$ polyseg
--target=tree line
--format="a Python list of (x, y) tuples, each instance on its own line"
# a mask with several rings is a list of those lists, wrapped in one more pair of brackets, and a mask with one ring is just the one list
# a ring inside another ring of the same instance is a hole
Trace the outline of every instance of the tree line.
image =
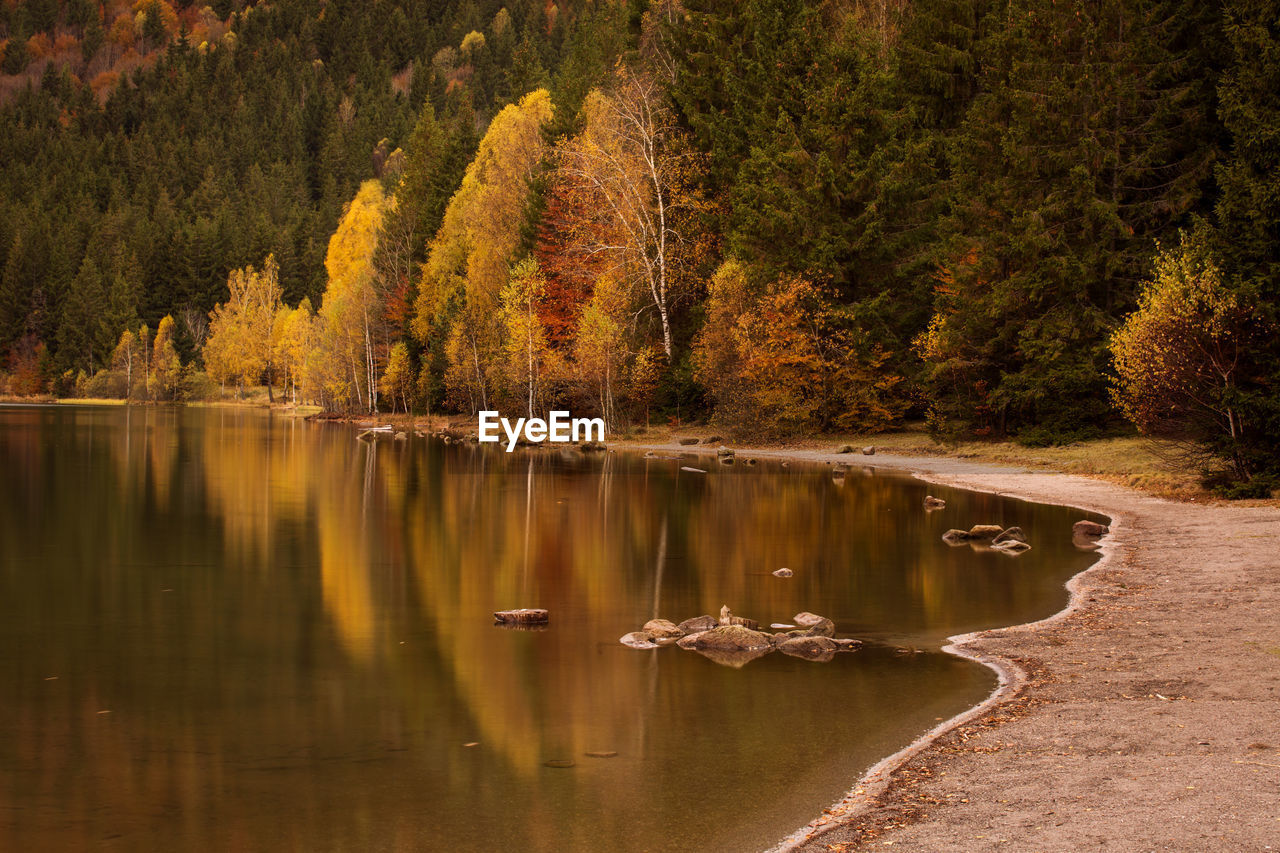
[[(80, 270), (64, 260), (60, 295), (27, 260), (32, 234), (1, 235), (0, 324), (15, 356), (46, 345), (44, 379), (105, 367), (114, 335), (136, 317), (175, 312), (182, 356), (223, 384), (270, 384), (337, 410), (589, 409), (617, 427), (653, 417), (702, 417), (759, 434), (880, 428), (922, 417), (936, 437), (1012, 435), (1035, 445), (1088, 438), (1124, 424), (1185, 441), (1202, 464), (1257, 493), (1277, 486), (1280, 356), (1275, 329), (1279, 214), (1275, 178), (1279, 16), (1261, 0), (1108, 0), (1102, 4), (1045, 0), (639, 0), (530, 7), (459, 3), (440, 16), (405, 8), (431, 57), (409, 45), (393, 56), (385, 24), (369, 20), (344, 50), (320, 37), (328, 22), (290, 35), (282, 23), (363, 15), (357, 7), (245, 9), (229, 19), (235, 49), (170, 46), (162, 59), (84, 114), (136, 145), (145, 128), (170, 126), (141, 150), (162, 159), (178, 141), (170, 95), (183, 74), (242, 73), (241, 121), (286, 128), (262, 144), (305, 143), (264, 167), (248, 137), (228, 141), (243, 161), (210, 166), (204, 179), (227, 186), (221, 198), (191, 181), (149, 212), (91, 204)], [(30, 129), (21, 163), (41, 161), (38, 140), (73, 147), (95, 137), (66, 103), (84, 89), (46, 78), (3, 110), (6, 124)], [(289, 238), (236, 239), (237, 255), (194, 238), (214, 217), (230, 231), (264, 219)], [(122, 235), (168, 221), (192, 237), (130, 249)], [(256, 86), (315, 105), (291, 126)], [(293, 195), (279, 192), (290, 162), (312, 164)], [(116, 197), (139, 196), (136, 180), (103, 178)], [(163, 265), (204, 251), (224, 266)], [(44, 328), (30, 330), (35, 293), (44, 298)], [(48, 318), (55, 300), (67, 333)], [(330, 79), (326, 61), (351, 71)], [(155, 307), (133, 296), (142, 282)]]

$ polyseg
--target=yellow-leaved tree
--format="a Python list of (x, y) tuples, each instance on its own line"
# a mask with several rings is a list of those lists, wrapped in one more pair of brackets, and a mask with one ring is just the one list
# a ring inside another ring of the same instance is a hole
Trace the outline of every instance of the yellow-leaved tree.
[(550, 94), (541, 88), (524, 96), (518, 103), (504, 107), (492, 121), (459, 188), (450, 201), (423, 268), (411, 330), (425, 346), (443, 341), (446, 354), (446, 387), (455, 403), (472, 408), (490, 408), (491, 397), (500, 389), (493, 374), (504, 358), (501, 299), (522, 242), (529, 211), (530, 191), (548, 151), (541, 131), (553, 115)]
[(147, 382), (147, 386), (150, 397), (157, 400), (172, 400), (176, 398), (181, 378), (182, 366), (174, 343), (175, 329), (175, 321), (171, 315), (166, 315), (159, 323), (153, 345), (153, 350)]
[(375, 411), (378, 403), (378, 384), (390, 347), (385, 308), (377, 286), (374, 258), (380, 228), (385, 216), (395, 205), (394, 198), (385, 196), (380, 181), (370, 180), (364, 183), (347, 207), (329, 244), (325, 262), (328, 280), (319, 315), (322, 325), (320, 337), (321, 356), (310, 365), (315, 384), (323, 390), (325, 402), (339, 408)]
[(546, 290), (546, 282), (533, 258), (525, 258), (513, 267), (501, 294), (501, 306), (506, 358), (506, 376), (510, 394), (523, 398), (529, 418), (534, 417), (549, 370), (551, 352), (547, 344), (545, 328), (538, 312), (539, 304)]
[(216, 305), (210, 316), (209, 329), (203, 352), (206, 370), (213, 379), (222, 383), (234, 382), (239, 396), (244, 386), (266, 380), (269, 400), (271, 396), (271, 376), (273, 361), (273, 331), (276, 315), (282, 304), (279, 271), (274, 255), (268, 255), (260, 271), (251, 266), (231, 271), (228, 280), (229, 297), (228, 302)]

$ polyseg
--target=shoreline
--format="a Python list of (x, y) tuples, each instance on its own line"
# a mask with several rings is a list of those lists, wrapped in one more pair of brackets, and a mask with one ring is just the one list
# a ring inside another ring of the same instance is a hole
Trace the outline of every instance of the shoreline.
[[(821, 815), (768, 848), (764, 853), (792, 853), (875, 807), (875, 800), (888, 789), (897, 770), (949, 732), (979, 718), (1014, 698), (1030, 679), (1028, 673), (1011, 658), (988, 653), (980, 646), (984, 635), (992, 631), (1028, 630), (1057, 622), (1081, 608), (1088, 576), (1106, 567), (1115, 556), (1117, 529), (1123, 529), (1123, 514), (1096, 506), (1068, 502), (1051, 504), (1107, 516), (1110, 532), (1098, 541), (1100, 558), (1064, 583), (1069, 598), (1063, 608), (1039, 620), (950, 636), (942, 652), (984, 665), (997, 675), (997, 684), (983, 701), (963, 710), (924, 733), (900, 749), (866, 769), (842, 798), (823, 809)], [(740, 450), (744, 457), (768, 458), (817, 464), (832, 463), (886, 468), (906, 473), (924, 482), (989, 493), (1041, 504), (1032, 497), (976, 486), (961, 479), (943, 476), (923, 467), (925, 462), (937, 463), (939, 459), (890, 455), (866, 455), (797, 449), (747, 448)], [(705, 445), (675, 445), (679, 452), (715, 458), (715, 449)], [(672, 445), (627, 445), (626, 450), (670, 450)], [(985, 468), (1013, 472), (1022, 470), (993, 463), (975, 463)], [(877, 465), (873, 460), (878, 458), (889, 463)]]
[[(889, 845), (919, 851), (1134, 849), (1225, 850), (1280, 848), (1280, 606), (1280, 512), (1273, 506), (1168, 501), (1110, 482), (1075, 475), (946, 457), (843, 454), (816, 450), (735, 448), (739, 456), (891, 468), (929, 482), (1099, 513), (1112, 519), (1098, 561), (1066, 582), (1070, 597), (1063, 609), (1039, 621), (953, 636), (943, 650), (985, 664), (996, 672), (1000, 683), (984, 701), (950, 718), (864, 772), (836, 804), (815, 804), (816, 819), (773, 844), (767, 853), (839, 853)], [(714, 454), (714, 447), (627, 444), (617, 447)]]

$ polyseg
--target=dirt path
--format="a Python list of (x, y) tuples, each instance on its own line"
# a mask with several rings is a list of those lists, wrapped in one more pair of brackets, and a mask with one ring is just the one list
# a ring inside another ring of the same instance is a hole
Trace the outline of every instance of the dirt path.
[(1102, 561), (1073, 581), (1072, 607), (1045, 622), (960, 637), (959, 651), (993, 663), (1011, 684), (990, 706), (918, 743), (861, 780), (847, 799), (777, 848), (808, 853), (878, 849), (929, 851), (1280, 850), (1280, 510), (1267, 507), (1204, 506), (1159, 500), (1119, 486), (1075, 476), (997, 467), (951, 459), (837, 455), (802, 451), (739, 451), (739, 455), (777, 456), (908, 469), (926, 480), (1103, 512), (1114, 520)]

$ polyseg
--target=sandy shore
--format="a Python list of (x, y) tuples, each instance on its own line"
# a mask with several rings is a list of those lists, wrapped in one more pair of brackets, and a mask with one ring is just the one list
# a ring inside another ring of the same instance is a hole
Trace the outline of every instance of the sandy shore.
[(1100, 512), (1114, 519), (1101, 562), (1072, 580), (1069, 608), (1042, 622), (953, 638), (955, 651), (993, 665), (1005, 682), (988, 704), (947, 722), (852, 784), (851, 793), (774, 849), (825, 853), (887, 847), (918, 851), (1280, 850), (1280, 509), (1168, 502), (1122, 487), (1087, 478), (938, 458), (844, 455), (807, 451), (739, 450), (738, 454), (902, 468), (930, 481)]

